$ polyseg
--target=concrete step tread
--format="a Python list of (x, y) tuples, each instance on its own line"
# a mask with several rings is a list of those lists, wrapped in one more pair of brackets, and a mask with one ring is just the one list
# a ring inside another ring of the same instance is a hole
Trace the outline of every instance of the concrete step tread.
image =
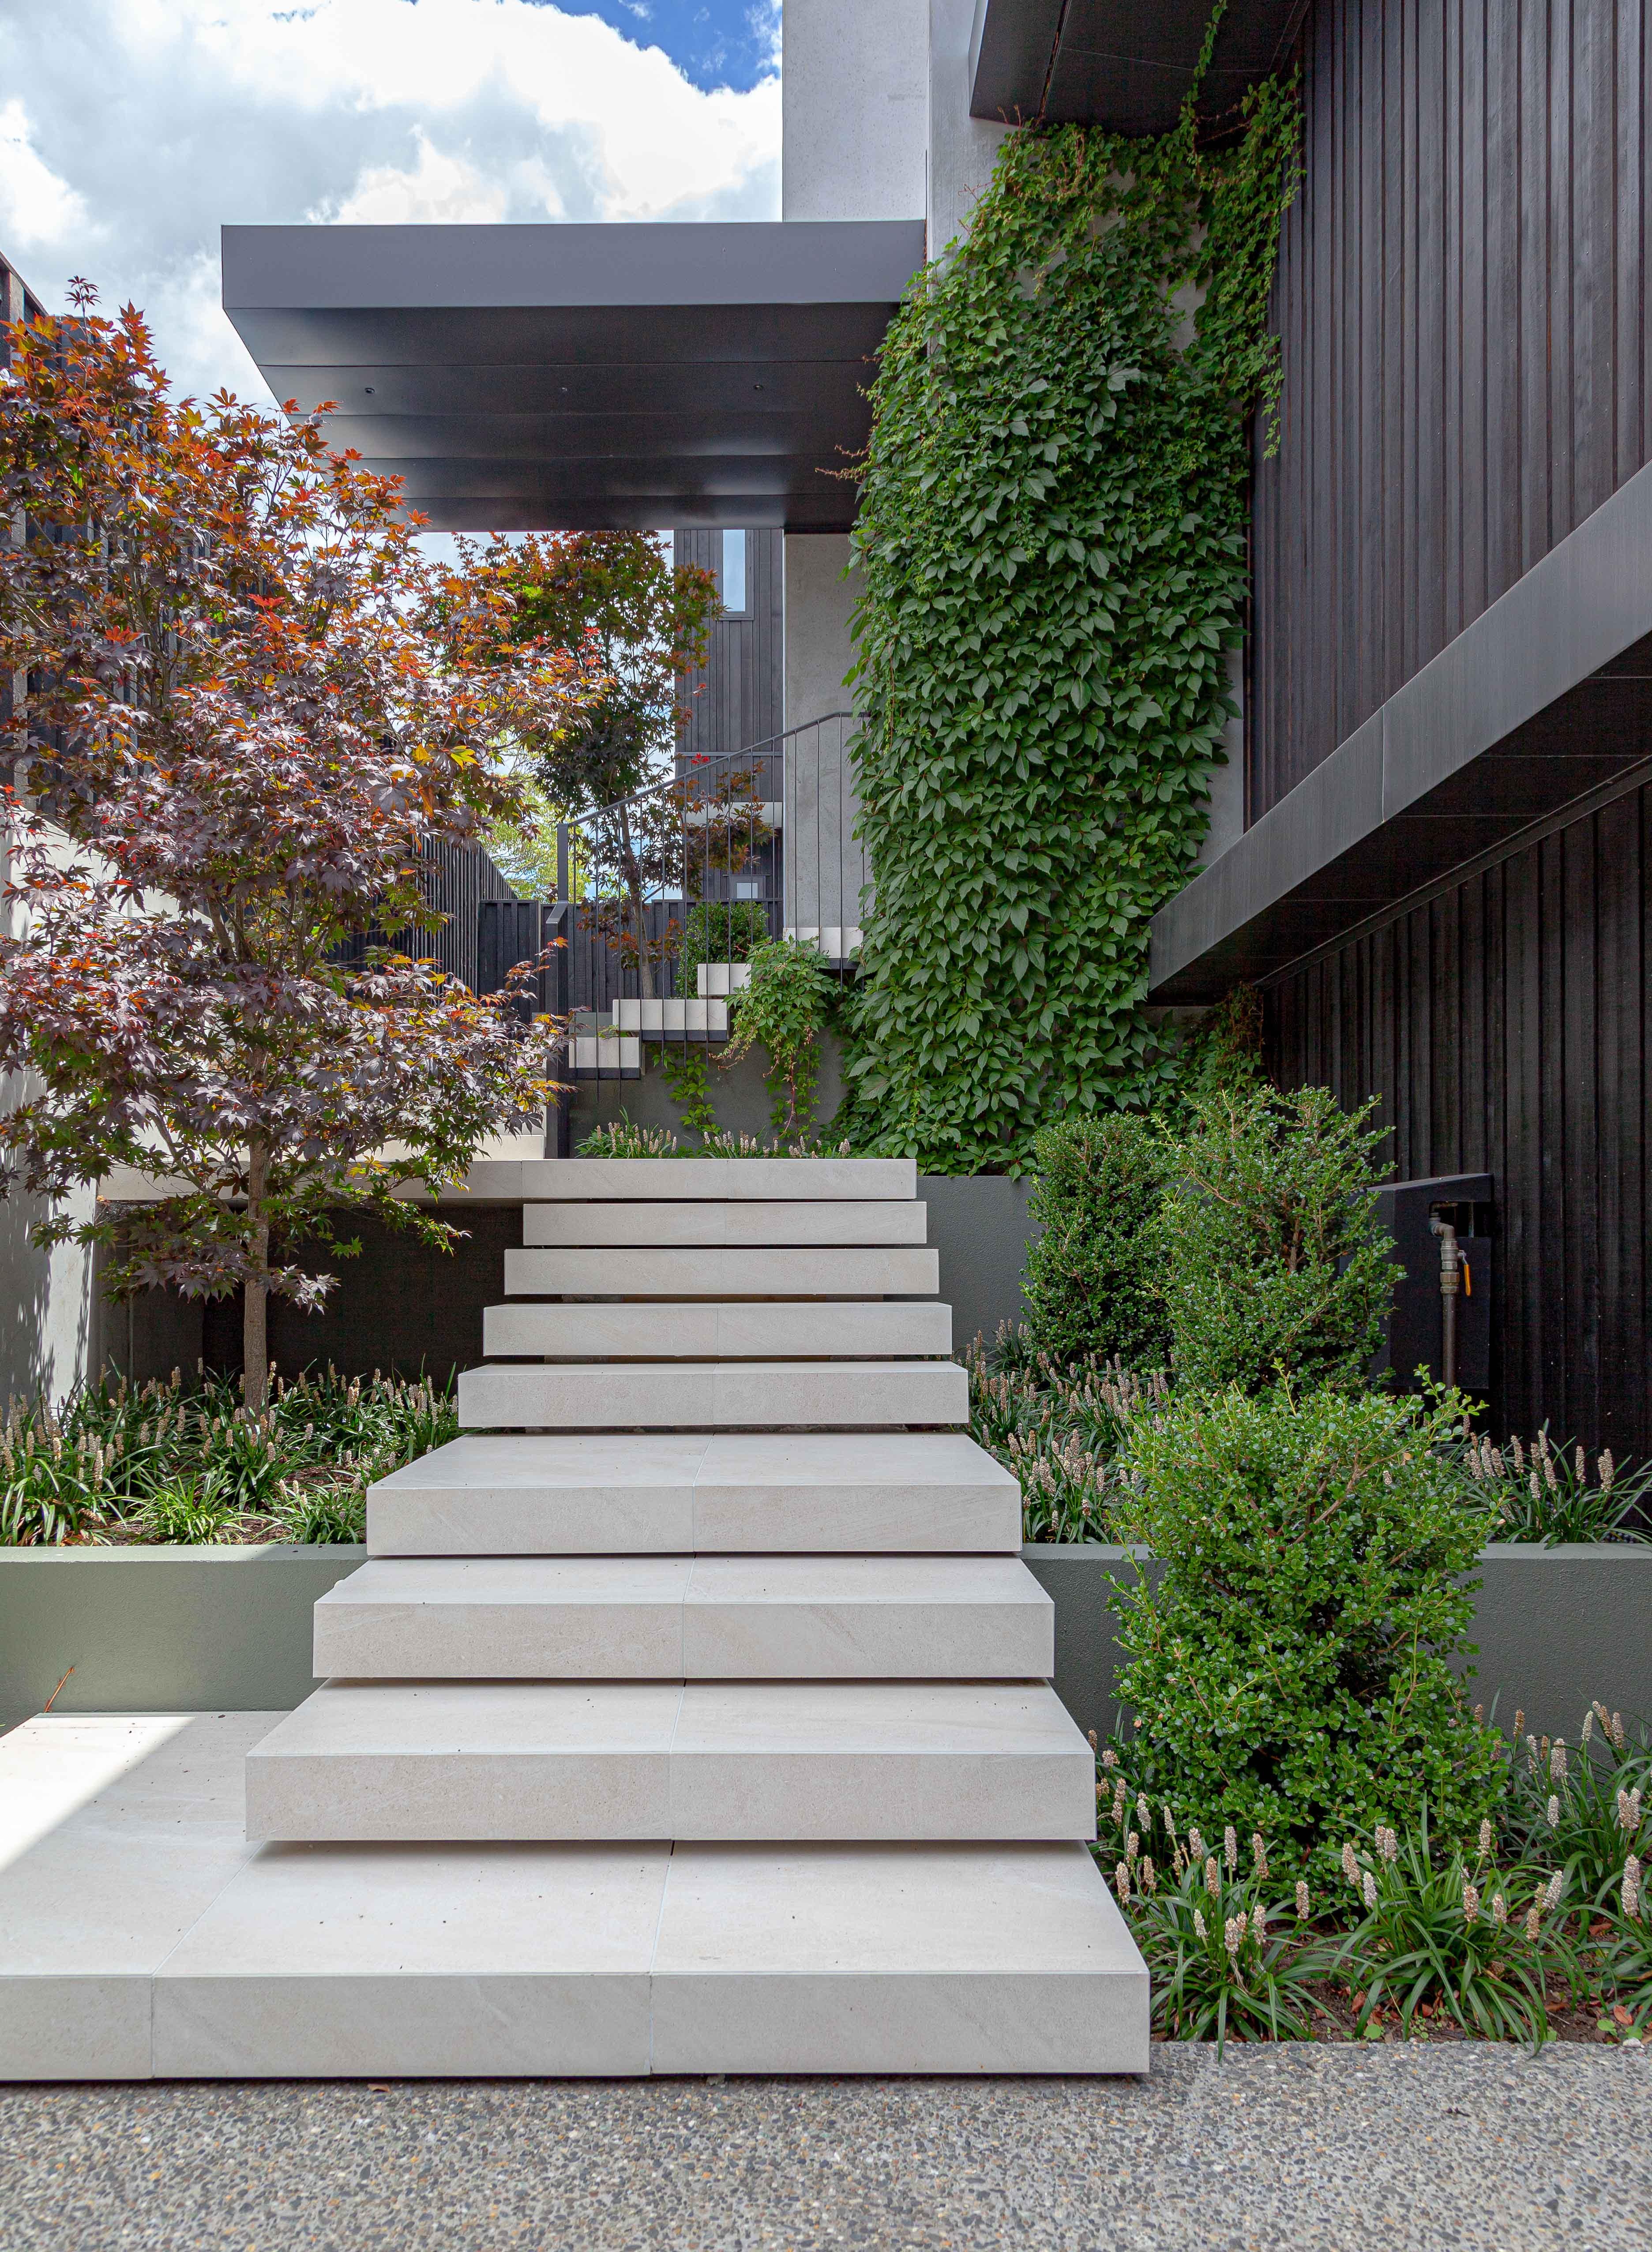
[(1093, 1761), (1088, 1745), (1045, 1682), (328, 1682), (247, 1755), (248, 1833), (260, 1839), (640, 1838), (1087, 1838), (1094, 1836)]
[(758, 1202), (705, 1199), (678, 1203), (656, 1202), (531, 1204), (523, 1207), (524, 1244), (531, 1248), (609, 1246), (798, 1247), (802, 1246), (923, 1246), (927, 1240), (927, 1206), (920, 1202), (874, 1201)]
[(761, 1302), (747, 1304), (715, 1301), (574, 1303), (516, 1303), (483, 1310), (483, 1351), (489, 1355), (581, 1359), (840, 1359), (951, 1355), (953, 1338), (951, 1309), (936, 1302), (874, 1301)]
[(387, 1559), (372, 1560), (324, 1595), (314, 1609), (316, 1673), (363, 1679), (693, 1679), (1047, 1678), (1053, 1666), (1053, 1606), (1023, 1562), (1009, 1556), (624, 1556)]
[(687, 1201), (710, 1199), (759, 1202), (914, 1200), (917, 1193), (917, 1167), (912, 1159), (664, 1158), (661, 1159), (569, 1158), (522, 1164), (522, 1195), (531, 1201)]
[(1020, 1492), (1016, 1479), (968, 1436), (955, 1432), (489, 1434), (465, 1436), (423, 1456), (369, 1489), (366, 1533), (371, 1554), (774, 1552), (1018, 1552), (1021, 1543)]
[(669, 1245), (506, 1249), (504, 1262), (505, 1296), (714, 1298), (814, 1297), (840, 1300), (867, 1296), (934, 1297), (939, 1290), (939, 1252), (924, 1246), (689, 1247)]
[(637, 1428), (682, 1432), (806, 1427), (823, 1428), (958, 1426), (968, 1421), (968, 1379), (961, 1366), (941, 1359), (869, 1361), (728, 1361), (498, 1363), (463, 1372), (458, 1380), (459, 1422), (469, 1431), (516, 1430), (526, 1433)]
[(1079, 1844), (726, 1845), (663, 1844), (247, 1845), (241, 1834), (241, 1757), (255, 1714), (37, 1718), (0, 1741), (0, 2080), (34, 2081), (737, 2072), (1115, 2072), (1147, 2068), (1147, 1975), (1092, 1856)]

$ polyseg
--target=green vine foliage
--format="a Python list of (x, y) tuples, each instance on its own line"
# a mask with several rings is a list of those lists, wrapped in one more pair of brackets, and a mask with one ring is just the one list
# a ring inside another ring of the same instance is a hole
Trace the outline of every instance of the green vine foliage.
[(708, 1051), (705, 1045), (691, 1041), (678, 1043), (667, 1042), (662, 1046), (660, 1060), (662, 1073), (683, 1126), (704, 1138), (718, 1131), (718, 1120), (711, 1100), (708, 1068)]
[(874, 883), (841, 1123), (868, 1152), (911, 1152), (934, 1171), (1021, 1170), (1040, 1123), (1065, 1110), (1142, 1107), (1171, 1081), (1177, 1065), (1143, 1013), (1148, 919), (1187, 878), (1207, 822), (1208, 779), (1231, 709), (1225, 656), (1239, 643), (1246, 591), (1246, 524), (1253, 410), (1271, 426), (1280, 366), (1266, 316), (1281, 222), (1299, 177), (1296, 88), (1272, 80), (1255, 89), (1221, 146), (1203, 146), (1190, 102), (1171, 136), (1133, 142), (1079, 127), (1026, 128), (1009, 136), (964, 241), (917, 277), (884, 344), (854, 550), (864, 587), (855, 620), (861, 824)]
[(718, 1058), (722, 1066), (731, 1066), (760, 1043), (770, 1058), (764, 1081), (771, 1097), (771, 1128), (777, 1137), (800, 1132), (810, 1124), (818, 1070), (820, 1033), (831, 1020), (838, 990), (818, 949), (808, 942), (784, 938), (758, 942), (750, 951), (752, 971), (749, 984), (732, 998), (732, 1035)]

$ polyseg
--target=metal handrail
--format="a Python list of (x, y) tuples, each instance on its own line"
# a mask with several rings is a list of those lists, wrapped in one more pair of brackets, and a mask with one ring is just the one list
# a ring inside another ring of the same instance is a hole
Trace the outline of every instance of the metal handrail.
[[(702, 754), (643, 789), (559, 824), (557, 901), (569, 942), (568, 1007), (575, 1018), (573, 1068), (580, 1076), (638, 1076), (644, 1040), (710, 1046), (727, 1036), (727, 979), (696, 975), (691, 986), (681, 982), (708, 956), (696, 942), (695, 913), (703, 908), (698, 936), (714, 940), (717, 909), (729, 913), (728, 948), (742, 957), (759, 923), (774, 937), (788, 931), (811, 939), (840, 961), (857, 942), (865, 867), (855, 830), (858, 810), (851, 763), (855, 715), (840, 710), (732, 751)], [(696, 817), (697, 810), (721, 805), (727, 818)]]

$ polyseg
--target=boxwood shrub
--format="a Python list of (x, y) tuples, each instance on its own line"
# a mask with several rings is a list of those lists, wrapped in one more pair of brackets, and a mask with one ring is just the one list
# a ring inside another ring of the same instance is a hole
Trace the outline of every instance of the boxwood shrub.
[(1423, 1818), (1444, 1845), (1474, 1837), (1504, 1788), (1503, 1738), (1475, 1720), (1449, 1660), (1465, 1656), (1482, 1514), (1464, 1506), (1451, 1407), (1321, 1387), (1298, 1394), (1283, 1385), (1269, 1393), (1172, 1396), (1135, 1419), (1124, 1465), (1130, 1491), (1128, 1532), (1162, 1562), (1159, 1582), (1119, 1581), (1125, 1659), (1119, 1691), (1135, 1714), (1126, 1762), (1135, 1783), (1211, 1833), (1229, 1823), (1290, 1845), (1330, 1876), (1347, 1838), (1371, 1835), (1377, 1821), (1403, 1831)]

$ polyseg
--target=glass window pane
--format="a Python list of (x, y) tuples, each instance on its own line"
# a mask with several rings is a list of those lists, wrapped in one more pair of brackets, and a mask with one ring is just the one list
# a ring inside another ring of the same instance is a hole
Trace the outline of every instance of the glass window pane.
[(745, 530), (731, 530), (723, 533), (723, 604), (727, 612), (742, 614), (746, 608), (746, 534)]

